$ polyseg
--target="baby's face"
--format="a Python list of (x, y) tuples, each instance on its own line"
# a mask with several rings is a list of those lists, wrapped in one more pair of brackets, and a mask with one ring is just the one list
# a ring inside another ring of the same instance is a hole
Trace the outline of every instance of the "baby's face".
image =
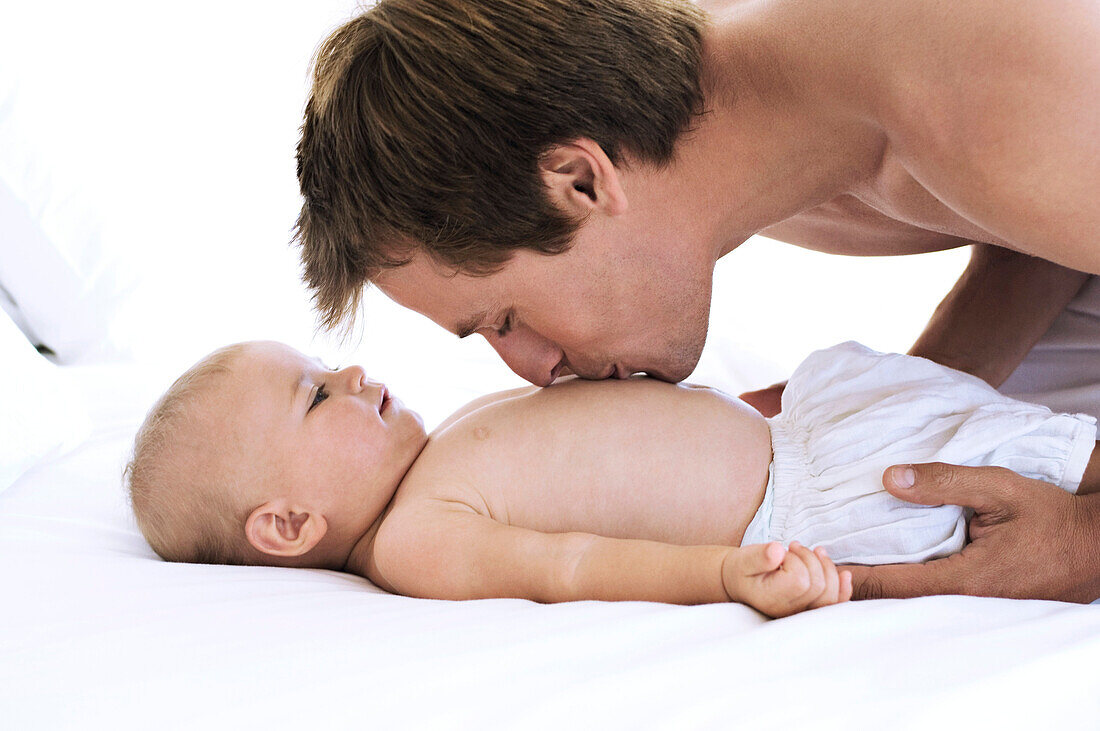
[(250, 497), (259, 501), (283, 495), (293, 498), (307, 510), (323, 512), (331, 529), (352, 538), (365, 532), (388, 503), (404, 475), (419, 454), (427, 439), (420, 417), (387, 392), (383, 384), (369, 380), (358, 365), (335, 371), (283, 344), (271, 342), (249, 343), (230, 367), (230, 376), (218, 387), (218, 414), (211, 418), (211, 438), (219, 440), (227, 428), (229, 432), (221, 447), (227, 458), (251, 460), (243, 472), (258, 493)]

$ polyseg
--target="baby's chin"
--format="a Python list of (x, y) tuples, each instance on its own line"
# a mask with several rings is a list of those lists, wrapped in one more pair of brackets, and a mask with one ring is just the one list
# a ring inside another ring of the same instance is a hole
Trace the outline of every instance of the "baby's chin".
[[(412, 467), (417, 460), (429, 441), (429, 437), (423, 428), (422, 422), (420, 424), (419, 431), (415, 439), (410, 443), (411, 448), (405, 460), (401, 476), (397, 483), (403, 481), (404, 477)], [(395, 493), (397, 488), (395, 485)]]
[(425, 429), (423, 419), (418, 412), (408, 410), (409, 417), (414, 424), (415, 432), (414, 431), (413, 441), (416, 446), (415, 452), (413, 460), (418, 456), (428, 441), (428, 435)]
[(407, 407), (399, 397), (389, 394), (383, 404), (381, 412), (383, 419), (407, 419), (415, 424), (419, 432), (424, 433), (423, 419), (419, 412)]

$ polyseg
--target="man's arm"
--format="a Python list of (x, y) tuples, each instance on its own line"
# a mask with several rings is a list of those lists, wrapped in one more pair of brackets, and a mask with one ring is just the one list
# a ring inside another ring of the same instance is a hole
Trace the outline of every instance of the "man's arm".
[(973, 508), (976, 512), (969, 524), (970, 543), (960, 553), (927, 563), (848, 568), (853, 572), (856, 599), (897, 598), (937, 594), (959, 594), (1088, 602), (1100, 599), (1100, 494), (1073, 496), (1046, 482), (1029, 479), (999, 467), (966, 467), (938, 464), (892, 466), (884, 475), (883, 484), (892, 495), (909, 502), (931, 505), (955, 504)]
[(909, 352), (976, 376), (997, 387), (1007, 379), (1077, 293), (1090, 275), (1020, 253), (989, 245), (975, 245), (968, 265), (953, 288), (937, 308), (925, 329)]
[(789, 551), (776, 543), (742, 548), (725, 546), (684, 546), (644, 540), (617, 539), (582, 533), (547, 533), (506, 525), (453, 503), (439, 504), (380, 527), (366, 575), (381, 586), (405, 595), (444, 599), (525, 598), (540, 602), (588, 600), (621, 601), (648, 601), (683, 604), (741, 601), (773, 616), (783, 616), (805, 609), (847, 600), (851, 593), (850, 578), (842, 575), (825, 555), (793, 544)]
[[(974, 244), (969, 264), (953, 288), (939, 305), (909, 353), (974, 375), (997, 387), (1007, 379), (1086, 282), (1089, 275), (1047, 261), (995, 246)], [(741, 398), (768, 417), (779, 413), (784, 382), (763, 389), (742, 394)]]

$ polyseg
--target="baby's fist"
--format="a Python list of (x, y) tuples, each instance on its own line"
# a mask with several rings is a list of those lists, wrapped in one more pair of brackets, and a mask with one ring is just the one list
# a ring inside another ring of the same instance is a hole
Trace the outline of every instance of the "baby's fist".
[(791, 543), (788, 550), (779, 543), (773, 543), (753, 545), (731, 551), (723, 565), (723, 583), (730, 598), (750, 605), (772, 617), (784, 617), (804, 610), (850, 600), (852, 592), (851, 573), (838, 570), (822, 547), (812, 551), (796, 542)]

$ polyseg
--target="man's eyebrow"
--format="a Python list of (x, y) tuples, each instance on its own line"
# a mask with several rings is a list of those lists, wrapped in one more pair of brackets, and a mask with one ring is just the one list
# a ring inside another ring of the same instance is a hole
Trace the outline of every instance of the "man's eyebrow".
[(457, 336), (461, 339), (469, 336), (482, 326), (482, 323), (488, 319), (489, 315), (488, 311), (482, 311), (460, 322), (457, 327)]

